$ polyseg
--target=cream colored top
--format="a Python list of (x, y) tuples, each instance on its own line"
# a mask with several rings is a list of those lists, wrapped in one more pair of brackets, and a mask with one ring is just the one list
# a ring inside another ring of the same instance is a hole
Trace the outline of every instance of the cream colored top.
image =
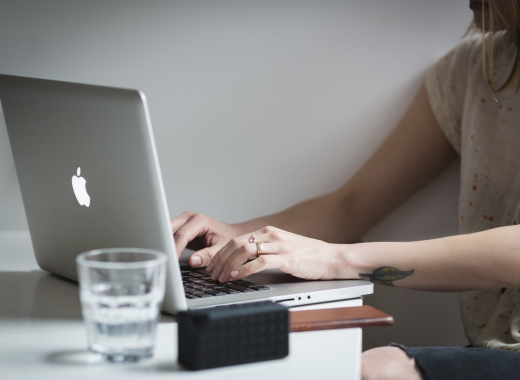
[[(461, 234), (471, 233), (513, 224), (517, 218), (520, 201), (520, 94), (513, 91), (493, 95), (486, 82), (482, 68), (482, 35), (475, 35), (468, 38), (434, 65), (427, 75), (426, 86), (431, 106), (440, 127), (461, 158), (461, 183), (459, 205), (459, 230)], [(466, 334), (471, 344), (477, 347), (520, 351), (520, 288), (504, 288), (460, 293), (460, 308)], [(496, 63), (497, 78), (502, 78), (510, 71), (516, 49), (509, 35), (502, 32), (495, 35), (497, 45), (503, 44), (504, 59)]]

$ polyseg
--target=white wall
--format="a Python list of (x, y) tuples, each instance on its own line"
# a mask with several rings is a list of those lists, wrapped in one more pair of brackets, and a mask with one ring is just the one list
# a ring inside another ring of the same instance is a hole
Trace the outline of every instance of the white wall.
[[(232, 223), (288, 207), (294, 203), (334, 189), (350, 178), (383, 140), (405, 111), (430, 64), (459, 41), (472, 17), (465, 1), (442, 0), (286, 1), (277, 0), (235, 1), (140, 1), (0, 0), (0, 73), (142, 89), (148, 96), (171, 215), (187, 210), (200, 211)], [(439, 311), (444, 303), (450, 306), (433, 318), (430, 314), (390, 329), (366, 332), (365, 348), (391, 340), (414, 344), (464, 344), (454, 296), (380, 289), (365, 301), (393, 312), (402, 321), (427, 306)], [(370, 240), (410, 240), (457, 234), (457, 169), (456, 165), (375, 228), (366, 238)], [(0, 230), (27, 228), (4, 124), (0, 114)], [(435, 329), (430, 325), (439, 318), (453, 321)]]

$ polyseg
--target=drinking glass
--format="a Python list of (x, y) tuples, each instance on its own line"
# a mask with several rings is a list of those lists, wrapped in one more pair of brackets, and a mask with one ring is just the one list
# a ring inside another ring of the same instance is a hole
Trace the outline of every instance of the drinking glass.
[(84, 321), (86, 325), (89, 350), (101, 355), (105, 359), (112, 362), (135, 361), (152, 356), (155, 342), (155, 331), (165, 290), (165, 283), (167, 254), (161, 252), (147, 249), (123, 248), (112, 248), (89, 251), (81, 254), (76, 258), (80, 285), (80, 296)]

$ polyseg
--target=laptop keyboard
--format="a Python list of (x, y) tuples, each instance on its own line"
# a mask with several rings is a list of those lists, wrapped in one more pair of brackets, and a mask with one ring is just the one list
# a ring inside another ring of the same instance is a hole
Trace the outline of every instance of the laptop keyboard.
[(222, 283), (212, 279), (209, 275), (183, 268), (181, 268), (181, 273), (186, 298), (191, 299), (204, 298), (234, 294), (247, 293), (268, 290), (271, 288), (265, 286), (256, 284), (243, 280), (239, 280)]

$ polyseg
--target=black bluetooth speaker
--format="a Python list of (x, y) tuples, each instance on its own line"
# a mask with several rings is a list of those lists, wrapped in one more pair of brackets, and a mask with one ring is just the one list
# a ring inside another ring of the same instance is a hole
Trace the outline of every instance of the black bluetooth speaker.
[(289, 312), (287, 307), (268, 301), (185, 311), (178, 314), (178, 362), (189, 369), (197, 370), (283, 358), (289, 354)]

